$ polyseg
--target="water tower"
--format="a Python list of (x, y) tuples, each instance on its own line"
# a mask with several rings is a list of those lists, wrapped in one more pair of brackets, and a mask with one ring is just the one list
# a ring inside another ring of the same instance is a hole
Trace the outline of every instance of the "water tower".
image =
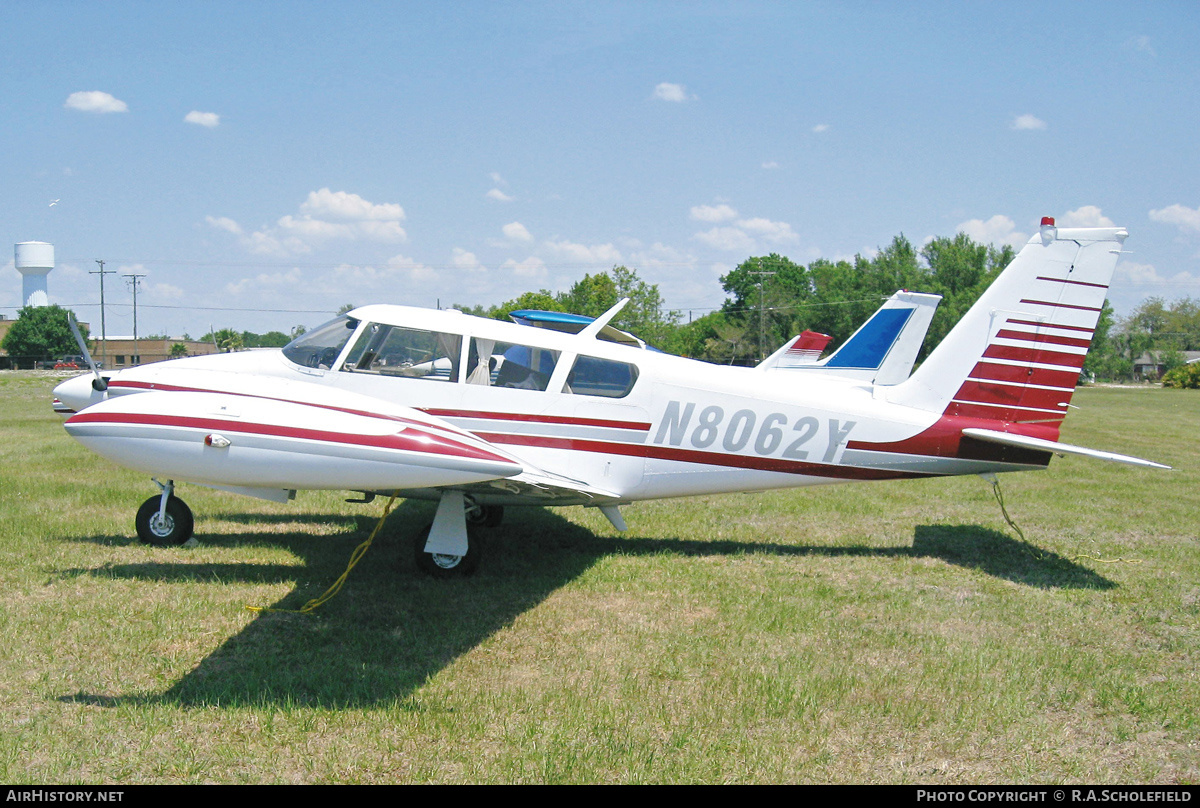
[(15, 267), (23, 278), (23, 288), (22, 295), (25, 306), (36, 307), (48, 305), (47, 276), (54, 267), (54, 246), (48, 243), (34, 241), (15, 244)]

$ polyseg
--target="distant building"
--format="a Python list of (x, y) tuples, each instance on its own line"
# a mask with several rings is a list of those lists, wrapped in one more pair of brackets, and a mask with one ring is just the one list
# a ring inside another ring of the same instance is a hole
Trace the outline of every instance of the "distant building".
[[(102, 355), (106, 357), (104, 364), (106, 369), (120, 369), (137, 365), (163, 361), (180, 356), (194, 356), (205, 355), (220, 352), (212, 342), (178, 339), (152, 339), (140, 338), (135, 342), (131, 336), (109, 336), (106, 341), (96, 337), (91, 340), (93, 344), (92, 352), (94, 361), (100, 362)], [(176, 345), (184, 346), (185, 353), (173, 355), (172, 351)]]
[[(1136, 379), (1147, 380), (1158, 380), (1167, 370), (1165, 359), (1170, 352), (1164, 351), (1147, 351), (1133, 361), (1133, 375)], [(1200, 351), (1183, 351), (1181, 352), (1187, 364), (1200, 361)]]

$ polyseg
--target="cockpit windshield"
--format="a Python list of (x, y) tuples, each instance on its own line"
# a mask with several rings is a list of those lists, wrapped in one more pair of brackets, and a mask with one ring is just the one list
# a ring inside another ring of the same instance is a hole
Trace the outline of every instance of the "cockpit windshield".
[(295, 364), (307, 367), (321, 369), (331, 369), (342, 350), (353, 334), (359, 323), (356, 319), (344, 315), (298, 337), (282, 349), (285, 356)]

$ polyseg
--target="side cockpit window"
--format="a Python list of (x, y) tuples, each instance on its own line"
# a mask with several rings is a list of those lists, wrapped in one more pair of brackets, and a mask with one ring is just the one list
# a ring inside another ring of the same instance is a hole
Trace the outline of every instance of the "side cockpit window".
[(359, 321), (353, 318), (342, 316), (296, 338), (282, 349), (284, 356), (297, 365), (317, 369), (331, 369), (358, 325)]
[(622, 398), (630, 393), (638, 377), (638, 368), (631, 364), (581, 355), (576, 360), (568, 377), (565, 392), (582, 395), (616, 398)]
[(458, 381), (458, 369), (462, 335), (449, 334), (375, 323), (370, 323), (363, 331), (342, 366), (342, 371), (400, 377), (453, 382)]
[(467, 383), (477, 385), (542, 391), (546, 389), (559, 357), (560, 352), (538, 347), (503, 342), (475, 337), (471, 341), (467, 367)]

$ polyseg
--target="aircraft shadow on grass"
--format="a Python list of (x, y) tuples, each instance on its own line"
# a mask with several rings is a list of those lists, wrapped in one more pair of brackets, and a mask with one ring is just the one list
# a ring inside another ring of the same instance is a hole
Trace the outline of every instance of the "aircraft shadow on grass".
[[(488, 551), (479, 575), (469, 579), (432, 580), (416, 572), (411, 537), (432, 518), (432, 506), (408, 501), (395, 509), (372, 547), (335, 600), (312, 615), (265, 611), (163, 694), (114, 697), (76, 694), (62, 700), (112, 706), (127, 703), (167, 703), (188, 706), (284, 704), (352, 708), (399, 701), (416, 711), (430, 709), (412, 697), (427, 680), (609, 555), (737, 556), (747, 554), (934, 558), (1031, 587), (1109, 589), (1116, 584), (1076, 563), (990, 529), (972, 525), (926, 525), (916, 527), (912, 547), (838, 547), (747, 542), (604, 537), (544, 509), (523, 509), (488, 534)], [(350, 550), (368, 535), (376, 520), (367, 516), (356, 518), (357, 531), (337, 537), (316, 537), (306, 533), (255, 533), (209, 536), (204, 541), (211, 545), (269, 544), (287, 548), (306, 560), (304, 566), (166, 563), (118, 565), (64, 572), (163, 582), (204, 580), (273, 583), (296, 580), (297, 587), (272, 607), (295, 610), (322, 593), (344, 569)], [(244, 516), (247, 524), (323, 522), (318, 515), (277, 516)], [(216, 518), (241, 522), (243, 516), (223, 515)], [(108, 544), (111, 536), (93, 539)]]

